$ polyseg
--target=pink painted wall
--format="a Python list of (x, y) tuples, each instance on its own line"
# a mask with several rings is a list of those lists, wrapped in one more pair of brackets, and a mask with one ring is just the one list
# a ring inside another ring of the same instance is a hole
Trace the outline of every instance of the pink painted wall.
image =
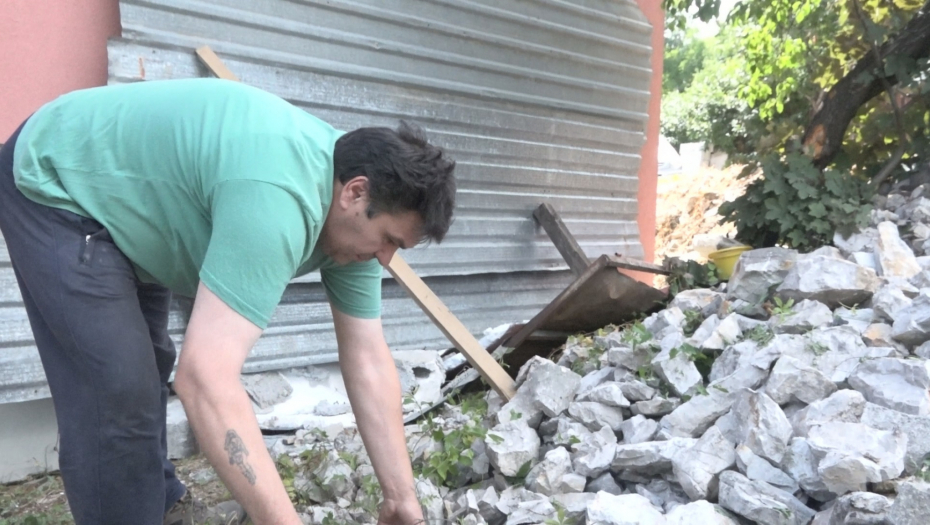
[(0, 143), (4, 142), (20, 123), (43, 104), (66, 92), (105, 84), (107, 79), (107, 37), (120, 35), (118, 0), (0, 0)]
[(646, 132), (646, 140), (641, 153), (642, 158), (639, 173), (639, 185), (638, 198), (639, 210), (638, 223), (646, 261), (653, 261), (655, 250), (656, 210), (658, 170), (658, 149), (660, 129), (659, 125), (662, 88), (664, 45), (664, 14), (659, 0), (636, 0), (649, 22), (653, 25), (652, 44), (653, 52), (651, 61), (653, 74), (650, 89), (651, 95), (649, 107), (649, 116)]

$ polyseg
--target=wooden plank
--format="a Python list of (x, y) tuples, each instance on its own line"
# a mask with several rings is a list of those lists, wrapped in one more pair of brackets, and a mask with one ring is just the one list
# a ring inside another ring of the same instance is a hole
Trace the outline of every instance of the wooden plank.
[(579, 277), (586, 271), (591, 263), (573, 236), (566, 227), (557, 211), (548, 203), (542, 203), (534, 212), (534, 217), (544, 229), (572, 271)]
[[(399, 254), (395, 253), (387, 269), (397, 281), (454, 345), (459, 350), (463, 353), (469, 362), (488, 382), (493, 389), (506, 400), (512, 399), (515, 394), (514, 381), (501, 366), (480, 344), (465, 327), (414, 272)], [(209, 46), (204, 46), (196, 50), (197, 56), (208, 69), (219, 78), (235, 81), (239, 81), (238, 77), (229, 70)]]
[(239, 81), (238, 77), (228, 69), (222, 61), (209, 46), (202, 46), (195, 51), (201, 62), (218, 78), (235, 81)]
[(396, 252), (388, 268), (389, 272), (446, 336), (458, 350), (460, 350), (472, 366), (480, 372), (494, 390), (506, 400), (512, 399), (515, 394), (514, 381), (501, 366), (480, 344), (468, 330), (429, 288), (401, 257)]
[(671, 272), (664, 267), (643, 261), (622, 256), (608, 256), (607, 265), (611, 267), (645, 272), (664, 275), (671, 275)]

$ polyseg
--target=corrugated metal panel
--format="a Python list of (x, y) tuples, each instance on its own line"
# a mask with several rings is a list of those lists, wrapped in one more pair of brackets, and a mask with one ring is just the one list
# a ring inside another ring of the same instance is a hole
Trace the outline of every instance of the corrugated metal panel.
[[(532, 219), (532, 210), (543, 201), (554, 204), (589, 256), (618, 252), (635, 257), (643, 255), (636, 223), (639, 158), (647, 110), (651, 29), (633, 0), (428, 0), (347, 1), (343, 0), (122, 0), (120, 4), (123, 38), (109, 42), (110, 83), (205, 76), (207, 72), (197, 62), (192, 49), (208, 43), (243, 81), (276, 94), (342, 129), (376, 125), (394, 126), (399, 118), (417, 122), (457, 160), (459, 187), (456, 220), (443, 245), (407, 250), (403, 256), (474, 333), (499, 323), (531, 318), (571, 280), (561, 257)], [(268, 328), (245, 364), (248, 372), (335, 361), (335, 341), (328, 307), (316, 273), (290, 285)], [(49, 395), (5, 249), (0, 245), (0, 402), (20, 401)], [(384, 281), (384, 321), (386, 337), (393, 348), (444, 347), (447, 341), (391, 279)], [(177, 302), (171, 324), (175, 339), (181, 341), (185, 305)]]

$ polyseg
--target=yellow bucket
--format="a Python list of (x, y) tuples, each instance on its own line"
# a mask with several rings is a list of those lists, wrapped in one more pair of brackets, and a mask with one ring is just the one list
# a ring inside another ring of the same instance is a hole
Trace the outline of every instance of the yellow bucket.
[(718, 274), (721, 280), (728, 280), (731, 276), (737, 261), (743, 252), (751, 250), (752, 246), (738, 246), (712, 252), (707, 257), (716, 265)]

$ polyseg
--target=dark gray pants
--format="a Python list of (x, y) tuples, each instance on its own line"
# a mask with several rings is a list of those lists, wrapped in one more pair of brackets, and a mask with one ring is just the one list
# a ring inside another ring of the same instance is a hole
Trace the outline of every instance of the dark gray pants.
[(177, 478), (166, 452), (166, 420), (167, 382), (177, 354), (167, 331), (170, 291), (161, 286), (139, 283), (128, 259), (114, 244), (107, 231), (97, 221), (29, 201), (14, 185), (12, 164), (18, 129), (0, 151), (0, 229), (6, 242), (53, 399), (60, 435), (59, 462), (67, 496), (77, 525), (161, 524), (165, 513), (185, 492), (184, 486)]

